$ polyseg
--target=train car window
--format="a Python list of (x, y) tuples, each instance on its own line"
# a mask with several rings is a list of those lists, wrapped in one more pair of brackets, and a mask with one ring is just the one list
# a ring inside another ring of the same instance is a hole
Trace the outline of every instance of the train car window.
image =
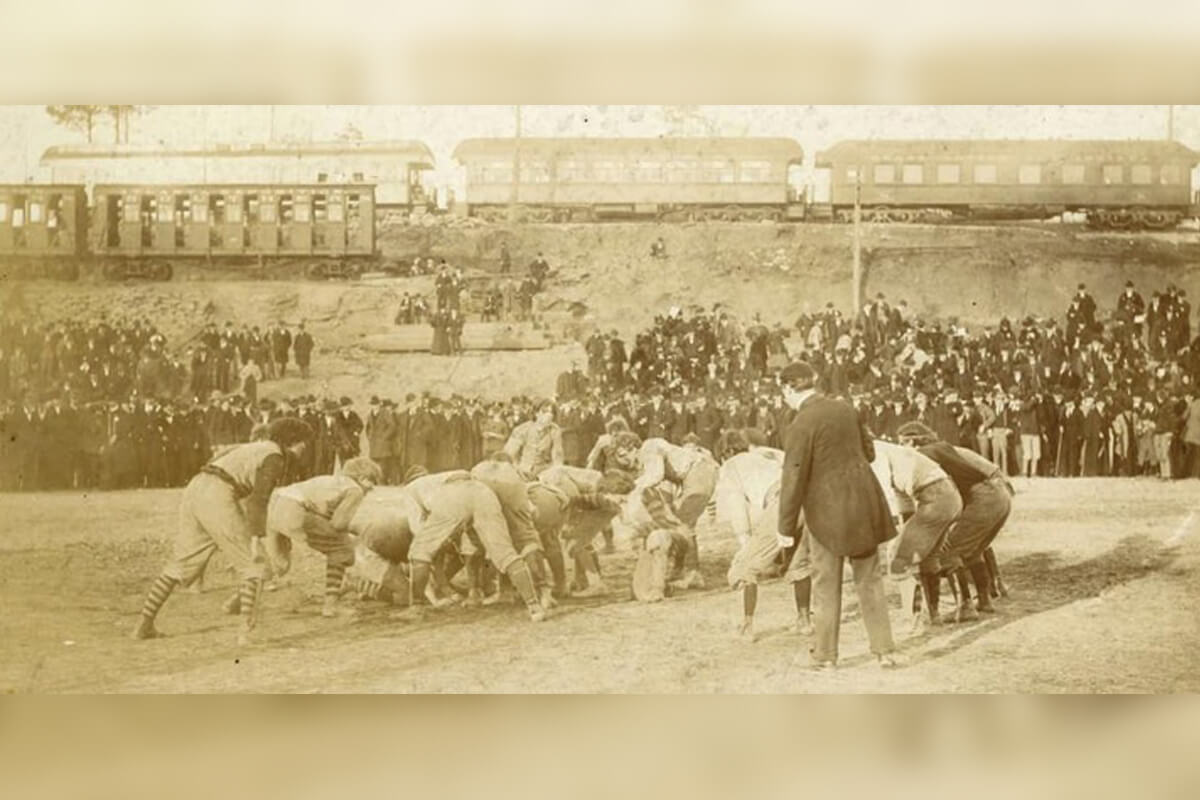
[(154, 206), (156, 210), (155, 218), (159, 222), (172, 222), (174, 211), (171, 204), (165, 202), (160, 204), (156, 202)]
[(324, 172), (318, 172), (317, 179), (317, 183), (326, 183), (328, 180), (328, 173)]
[(759, 183), (771, 181), (771, 167), (770, 162), (764, 161), (743, 161), (740, 165), (740, 182), (747, 183)]
[(1150, 165), (1144, 164), (1139, 164), (1131, 166), (1131, 184), (1147, 185), (1152, 183), (1152, 171)]
[(636, 163), (635, 170), (635, 180), (638, 182), (653, 183), (662, 181), (662, 162), (642, 160)]
[(990, 164), (979, 164), (974, 166), (973, 175), (974, 183), (979, 184), (992, 184), (996, 183), (997, 177), (997, 166)]
[(7, 200), (0, 200), (0, 223), (6, 223), (8, 220), (9, 205)]
[(622, 163), (613, 161), (599, 161), (594, 163), (593, 168), (593, 172), (596, 182), (609, 183), (616, 183), (622, 181)]
[(549, 182), (549, 170), (547, 165), (543, 162), (536, 162), (521, 165), (521, 182), (526, 183), (545, 183)]
[(356, 194), (349, 194), (346, 199), (347, 201), (347, 217), (348, 221), (355, 222), (359, 220), (361, 213), (361, 204), (360, 195)]
[(923, 166), (919, 164), (904, 164), (902, 170), (902, 182), (906, 184), (920, 184), (924, 183), (923, 170)]
[[(209, 195), (208, 204), (208, 211), (213, 224), (220, 224), (226, 222), (226, 203), (224, 195), (217, 194)], [(197, 203), (195, 207), (197, 211), (203, 208), (202, 204)], [(203, 219), (197, 219), (196, 222), (203, 222)]]
[(939, 164), (937, 167), (937, 182), (940, 184), (956, 184), (960, 182), (960, 165), (956, 164)]
[(1076, 185), (1085, 183), (1085, 165), (1079, 164), (1065, 164), (1062, 168), (1062, 183)]
[(312, 211), (311, 204), (311, 198), (304, 195), (300, 195), (295, 198), (293, 209), (293, 217), (295, 222), (300, 223), (307, 223), (311, 221), (311, 215)]
[(344, 201), (341, 195), (332, 195), (329, 200), (327, 210), (327, 217), (330, 222), (340, 223), (344, 221)]
[(47, 207), (47, 228), (56, 229), (59, 225), (61, 216), (63, 200), (61, 194), (52, 194), (48, 196)]
[(876, 184), (888, 184), (895, 183), (895, 166), (890, 164), (879, 164), (874, 166), (873, 175), (873, 182)]
[(511, 183), (513, 180), (513, 165), (511, 161), (499, 161), (487, 163), (483, 168), (480, 182), (485, 183)]
[(1102, 174), (1104, 185), (1119, 184), (1123, 182), (1123, 166), (1118, 164), (1116, 165), (1109, 164), (1103, 166)]
[(43, 222), (42, 205), (39, 201), (31, 201), (28, 206), (29, 212), (28, 214), (29, 224), (35, 224)]
[(254, 194), (244, 196), (243, 201), (245, 209), (245, 216), (248, 223), (255, 224), (259, 222), (261, 218), (261, 209), (258, 195)]
[(735, 182), (736, 173), (732, 162), (728, 161), (717, 160), (708, 162), (703, 179), (708, 182), (730, 183)]
[[(1181, 170), (1175, 165), (1164, 165), (1161, 169), (1160, 179), (1162, 184), (1176, 184), (1181, 183)], [(0, 221), (3, 221), (1, 217)]]
[(1037, 184), (1041, 182), (1041, 165), (1020, 165), (1018, 172), (1018, 180), (1020, 184)]
[(352, 176), (353, 182), (362, 182), (365, 180), (363, 172), (354, 172)]
[(23, 195), (16, 195), (13, 200), (12, 217), (12, 226), (15, 228), (22, 227), (25, 222), (25, 213), (26, 197)]
[[(227, 199), (224, 203), (223, 207), (224, 221), (231, 223), (239, 223), (243, 222), (244, 216), (244, 199), (235, 194)], [(222, 196), (222, 200), (226, 199)]]
[(279, 196), (279, 220), (284, 223), (289, 223), (295, 221), (295, 204), (293, 196), (289, 194)]
[(323, 194), (314, 194), (312, 200), (312, 209), (314, 222), (324, 222), (328, 220), (328, 205), (327, 196)]
[(267, 196), (262, 199), (259, 204), (259, 214), (261, 222), (270, 224), (279, 222), (282, 206), (282, 198)]

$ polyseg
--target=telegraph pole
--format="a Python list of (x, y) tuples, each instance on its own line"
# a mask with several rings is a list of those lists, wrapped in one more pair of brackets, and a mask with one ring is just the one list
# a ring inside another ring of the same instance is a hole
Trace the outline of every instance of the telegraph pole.
[(856, 317), (861, 307), (862, 287), (861, 236), (861, 167), (855, 170), (855, 196), (853, 218), (853, 238), (852, 307), (853, 313)]
[(521, 106), (517, 105), (515, 109), (515, 131), (513, 161), (513, 174), (509, 210), (509, 222), (514, 224), (517, 220), (517, 206), (519, 202), (520, 164), (520, 153), (522, 129)]

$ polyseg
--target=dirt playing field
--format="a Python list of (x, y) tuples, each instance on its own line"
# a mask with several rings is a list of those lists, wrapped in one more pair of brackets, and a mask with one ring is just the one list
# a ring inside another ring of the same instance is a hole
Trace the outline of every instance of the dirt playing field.
[(849, 692), (1194, 692), (1200, 690), (1200, 533), (1197, 482), (1160, 483), (1151, 479), (1039, 480), (1019, 482), (1014, 514), (995, 546), (1011, 593), (993, 617), (911, 638), (894, 600), (893, 624), (908, 666), (883, 673), (868, 655), (852, 589), (848, 586), (841, 666), (835, 674), (807, 672), (807, 641), (788, 627), (793, 615), (788, 585), (771, 582), (760, 591), (759, 641), (751, 644), (733, 638), (741, 600), (723, 584), (733, 539), (706, 529), (700, 545), (709, 587), (648, 607), (625, 598), (632, 554), (625, 548), (603, 559), (614, 592), (610, 598), (566, 602), (544, 624), (531, 624), (518, 606), (440, 612), (417, 624), (391, 619), (392, 607), (361, 603), (357, 616), (330, 620), (319, 617), (319, 561), (306, 551), (277, 591), (266, 594), (260, 644), (240, 651), (235, 644), (236, 622), (219, 609), (234, 584), (230, 572), (214, 562), (203, 593), (176, 592), (160, 617), (159, 626), (170, 638), (144, 643), (127, 639), (146, 589), (162, 563), (165, 540), (173, 531), (178, 490), (88, 494), (0, 495), (0, 590), (3, 612), (0, 616), (0, 689), (7, 692)]

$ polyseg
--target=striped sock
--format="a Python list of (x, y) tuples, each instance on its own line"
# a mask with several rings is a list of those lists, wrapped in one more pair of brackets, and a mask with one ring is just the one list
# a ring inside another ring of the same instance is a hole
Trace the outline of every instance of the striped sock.
[(261, 580), (257, 578), (247, 578), (240, 586), (240, 613), (245, 618), (247, 627), (252, 628), (256, 623), (256, 613), (261, 584)]
[(178, 579), (165, 575), (159, 575), (149, 591), (145, 600), (141, 613), (143, 618), (152, 621), (172, 592), (179, 583)]
[(326, 566), (325, 583), (325, 596), (328, 601), (332, 601), (336, 600), (340, 593), (344, 575), (347, 568), (345, 564), (341, 563), (327, 562)]

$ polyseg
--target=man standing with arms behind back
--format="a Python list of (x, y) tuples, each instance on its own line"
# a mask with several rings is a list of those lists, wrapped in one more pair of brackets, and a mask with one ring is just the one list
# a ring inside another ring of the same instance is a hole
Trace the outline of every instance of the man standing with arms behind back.
[(782, 548), (792, 547), (799, 532), (802, 512), (808, 535), (802, 544), (810, 549), (815, 629), (811, 653), (814, 669), (833, 669), (837, 663), (841, 613), (841, 594), (844, 558), (850, 558), (861, 611), (872, 651), (884, 667), (898, 666), (877, 551), (879, 545), (897, 535), (883, 492), (869, 465), (874, 459), (874, 446), (852, 405), (823, 396), (816, 391), (817, 374), (808, 363), (794, 361), (780, 375), (785, 401), (798, 413), (784, 436), (785, 459), (781, 485), (778, 531)]

